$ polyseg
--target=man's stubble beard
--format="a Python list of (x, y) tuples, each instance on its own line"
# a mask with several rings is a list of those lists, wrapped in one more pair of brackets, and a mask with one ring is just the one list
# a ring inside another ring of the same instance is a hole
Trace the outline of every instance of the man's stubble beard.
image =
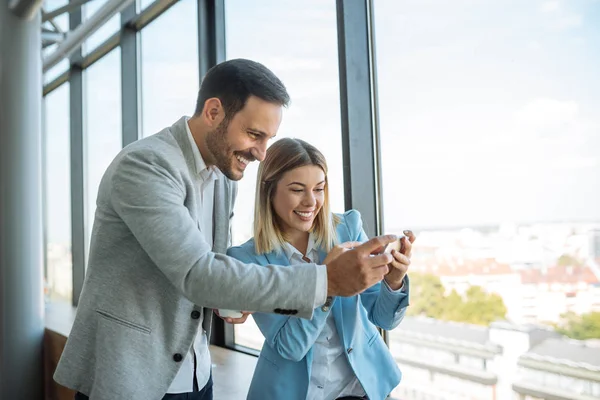
[(217, 128), (206, 135), (205, 142), (215, 161), (215, 165), (228, 179), (236, 181), (242, 178), (243, 174), (238, 175), (234, 173), (232, 166), (232, 159), (234, 156), (230, 145), (227, 140), (227, 131), (229, 124), (229, 120), (225, 119), (217, 126)]

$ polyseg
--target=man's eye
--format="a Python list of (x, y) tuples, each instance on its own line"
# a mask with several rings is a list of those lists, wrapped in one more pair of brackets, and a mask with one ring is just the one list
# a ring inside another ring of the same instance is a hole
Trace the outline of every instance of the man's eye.
[(253, 139), (258, 139), (259, 137), (259, 135), (255, 133), (249, 132), (248, 131), (249, 136)]

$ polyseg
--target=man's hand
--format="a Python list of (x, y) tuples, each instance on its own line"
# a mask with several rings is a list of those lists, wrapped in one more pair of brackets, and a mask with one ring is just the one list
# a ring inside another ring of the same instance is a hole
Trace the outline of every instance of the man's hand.
[(392, 290), (397, 290), (401, 288), (410, 263), (410, 259), (412, 251), (412, 244), (416, 238), (412, 231), (404, 231), (406, 237), (401, 238), (401, 251), (399, 252), (393, 250), (392, 253), (394, 259), (389, 266), (390, 272), (385, 276), (385, 280)]
[(226, 322), (232, 324), (241, 324), (245, 322), (250, 314), (252, 314), (252, 312), (246, 312), (242, 311), (242, 317), (238, 318), (229, 318), (231, 317), (224, 318), (220, 316), (218, 310), (214, 309), (214, 313)]
[(360, 293), (383, 279), (383, 277), (390, 271), (388, 266), (392, 261), (393, 257), (387, 253), (375, 255), (371, 253), (380, 252), (388, 244), (398, 239), (396, 235), (386, 235), (373, 238), (351, 250), (347, 249), (343, 249), (339, 255), (326, 263), (327, 271), (328, 289), (327, 296), (340, 296), (349, 297)]
[(360, 246), (362, 244), (359, 242), (344, 242), (344, 243), (334, 246), (330, 251), (326, 257), (322, 264), (325, 265), (329, 264), (329, 263), (335, 259), (340, 255), (346, 251), (352, 249), (352, 248)]

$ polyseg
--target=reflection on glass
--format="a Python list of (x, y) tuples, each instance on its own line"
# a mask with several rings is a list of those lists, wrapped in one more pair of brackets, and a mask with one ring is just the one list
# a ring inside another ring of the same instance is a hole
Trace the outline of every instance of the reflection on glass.
[(120, 48), (117, 48), (94, 64), (85, 70), (86, 88), (86, 154), (87, 169), (86, 196), (87, 201), (86, 218), (86, 248), (88, 251), (96, 206), (96, 200), (100, 181), (107, 167), (122, 147), (121, 104), (121, 76), (120, 72), (121, 54)]
[[(528, 335), (556, 334), (552, 323), (563, 327), (559, 332), (580, 339), (591, 337), (574, 328), (581, 317), (600, 310), (600, 209), (596, 206), (600, 201), (598, 149), (600, 145), (600, 83), (596, 72), (600, 64), (600, 27), (596, 23), (600, 9), (590, 1), (546, 1), (430, 2), (382, 0), (375, 2), (375, 18), (380, 126), (382, 149), (383, 197), (386, 232), (397, 233), (410, 228), (417, 233), (412, 266), (410, 317), (391, 333), (391, 350), (404, 372), (404, 380), (393, 394), (404, 399), (511, 398), (517, 360), (505, 358), (510, 354), (519, 356), (530, 349), (516, 343), (529, 343)], [(438, 372), (429, 363), (499, 377), (498, 387)], [(461, 342), (450, 350), (455, 361), (445, 360), (439, 351), (428, 356), (424, 353), (454, 339)], [(406, 338), (419, 334), (430, 335), (413, 350), (420, 352), (411, 361)], [(486, 347), (490, 358), (469, 355), (469, 349)], [(529, 324), (544, 324), (547, 330), (533, 331)], [(495, 320), (509, 320), (501, 330)], [(504, 353), (493, 349), (500, 344)]]
[[(338, 65), (335, 1), (298, 1), (263, 0), (250, 3), (240, 0), (227, 0), (226, 6), (227, 59), (248, 58), (262, 63), (274, 72), (285, 84), (291, 97), (291, 106), (285, 112), (277, 137), (297, 137), (315, 145), (326, 157), (329, 169), (330, 201), (334, 212), (344, 212)], [(244, 178), (239, 182), (238, 198), (236, 202), (233, 232), (233, 244), (240, 244), (252, 237), (252, 230), (255, 186), (258, 163), (253, 163), (247, 167)], [(250, 319), (244, 324), (235, 326), (235, 342), (258, 350), (262, 346), (263, 338), (255, 324)]]
[(194, 111), (199, 86), (198, 67), (197, 15), (196, 2), (192, 0), (182, 0), (174, 5), (156, 20), (141, 31), (142, 57), (142, 77), (143, 137), (149, 136), (171, 125), (184, 115), (191, 116)]
[(72, 294), (71, 224), (70, 175), (70, 139), (69, 116), (69, 83), (58, 88), (44, 98), (44, 121), (45, 165), (44, 177), (45, 181), (46, 247), (46, 295), (51, 299), (71, 300)]

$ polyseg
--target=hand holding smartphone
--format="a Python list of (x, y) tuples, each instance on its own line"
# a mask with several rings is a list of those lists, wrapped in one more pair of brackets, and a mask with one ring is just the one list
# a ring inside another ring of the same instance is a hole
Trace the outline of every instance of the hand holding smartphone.
[(387, 245), (384, 251), (384, 253), (390, 253), (391, 255), (392, 250), (397, 250), (395, 251), (402, 253), (400, 254), (405, 254), (405, 241), (408, 241), (411, 236), (413, 236), (412, 232), (408, 230), (404, 231), (405, 235), (401, 236), (395, 241)]

